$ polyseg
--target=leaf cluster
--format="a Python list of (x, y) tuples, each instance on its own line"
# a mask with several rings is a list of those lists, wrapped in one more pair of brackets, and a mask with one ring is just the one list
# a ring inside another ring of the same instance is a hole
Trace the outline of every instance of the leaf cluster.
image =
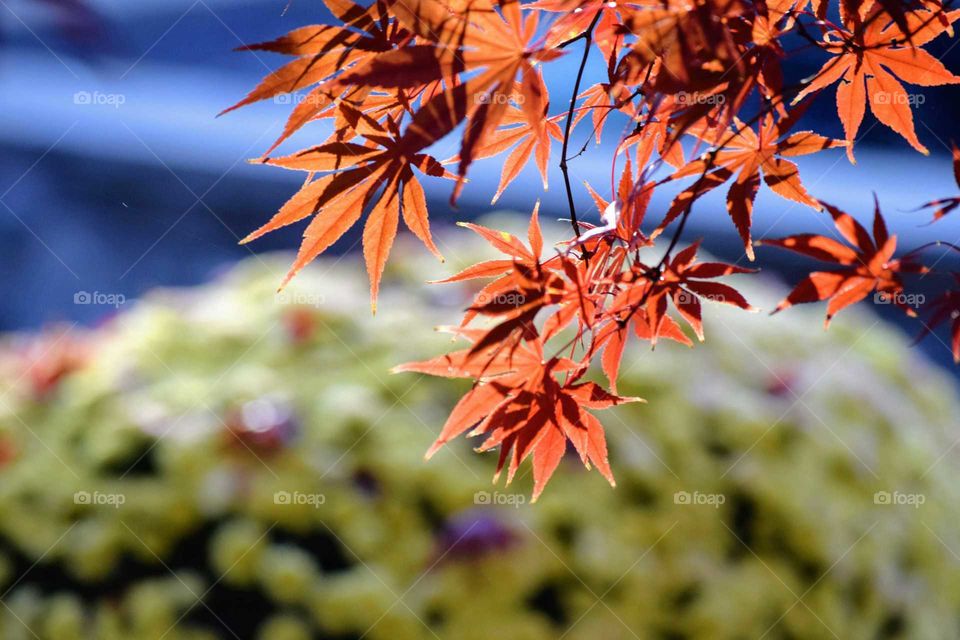
[[(532, 162), (546, 186), (548, 167), (557, 147), (569, 208), (571, 237), (557, 247), (545, 247), (535, 206), (526, 238), (472, 224), (463, 225), (485, 239), (500, 256), (471, 266), (442, 282), (484, 281), (454, 334), (468, 343), (462, 349), (396, 370), (470, 379), (474, 385), (457, 404), (429, 454), (462, 433), (483, 437), (480, 450), (499, 449), (499, 466), (512, 479), (523, 461), (531, 457), (536, 498), (570, 446), (581, 460), (612, 482), (603, 429), (592, 412), (636, 399), (617, 395), (616, 384), (625, 347), (632, 339), (655, 346), (661, 338), (689, 345), (703, 338), (704, 302), (755, 310), (726, 279), (754, 269), (697, 259), (699, 241), (681, 247), (683, 231), (699, 200), (712, 190), (725, 188), (727, 212), (743, 243), (744, 258), (754, 262), (756, 244), (786, 249), (829, 264), (804, 278), (774, 312), (806, 302), (827, 301), (827, 318), (874, 293), (916, 316), (920, 310), (905, 302), (908, 278), (936, 273), (921, 260), (930, 245), (901, 255), (876, 204), (872, 231), (809, 193), (792, 158), (844, 148), (850, 162), (866, 110), (925, 154), (914, 125), (912, 103), (903, 83), (926, 87), (960, 83), (960, 79), (922, 48), (951, 29), (960, 14), (937, 0), (638, 0), (374, 0), (365, 7), (350, 0), (323, 0), (337, 23), (301, 27), (275, 40), (245, 47), (292, 57), (233, 108), (297, 91), (300, 96), (281, 136), (258, 161), (307, 174), (304, 185), (271, 220), (244, 240), (251, 241), (275, 229), (309, 219), (300, 250), (287, 279), (363, 221), (363, 249), (374, 308), (382, 276), (400, 221), (435, 255), (422, 179), (448, 179), (455, 203), (476, 160), (501, 156), (503, 168), (494, 202)], [(755, 197), (762, 186), (833, 221), (835, 236), (807, 234), (755, 241), (752, 235)], [(617, 138), (608, 191), (584, 186), (601, 213), (599, 224), (589, 224), (576, 208), (568, 164), (585, 152), (590, 141)], [(845, 136), (838, 141), (796, 126), (811, 102), (832, 91)], [(955, 285), (931, 303), (927, 332), (938, 323), (952, 322), (954, 355), (960, 360), (960, 275)], [(564, 55), (578, 59), (574, 90), (558, 106), (552, 102), (544, 78)], [(329, 121), (331, 133), (316, 146), (285, 156), (271, 155), (291, 134), (316, 121)], [(796, 42), (818, 50), (824, 60), (818, 72), (806, 79), (785, 78), (782, 63), (797, 50)], [(681, 187), (665, 212), (648, 211), (653, 192), (671, 183)], [(929, 202), (937, 220), (957, 208), (960, 196)], [(433, 157), (437, 142), (454, 139), (459, 151), (449, 159)], [(601, 363), (608, 386), (584, 378), (593, 362)], [(591, 54), (603, 60), (601, 74), (586, 72)], [(580, 152), (570, 142), (589, 130)], [(960, 183), (960, 151), (954, 155)]]

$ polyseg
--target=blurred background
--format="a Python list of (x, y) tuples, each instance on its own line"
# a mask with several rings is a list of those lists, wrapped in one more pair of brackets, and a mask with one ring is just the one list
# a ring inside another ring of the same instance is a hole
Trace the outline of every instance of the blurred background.
[[(281, 100), (264, 101), (218, 119), (215, 115), (244, 96), (262, 77), (284, 63), (280, 55), (231, 51), (241, 44), (272, 39), (297, 26), (329, 20), (323, 3), (271, 0), (0, 0), (0, 249), (5, 257), (0, 268), (0, 329), (29, 328), (60, 320), (96, 322), (113, 311), (109, 304), (83, 304), (85, 292), (132, 299), (153, 286), (201, 283), (219, 268), (253, 252), (297, 247), (301, 226), (270, 235), (247, 248), (236, 241), (267, 219), (298, 187), (300, 176), (279, 169), (247, 165), (275, 140), (291, 108)], [(839, 150), (799, 159), (803, 181), (812, 194), (862, 217), (871, 216), (871, 193), (876, 192), (903, 248), (934, 239), (960, 239), (960, 215), (926, 228), (927, 214), (907, 212), (924, 202), (956, 193), (947, 154), (950, 140), (958, 136), (958, 89), (913, 87), (924, 100), (915, 111), (917, 133), (933, 154), (928, 158), (914, 152), (899, 137), (867, 115), (857, 150), (858, 166), (851, 166)], [(500, 166), (492, 161), (476, 165), (457, 212), (447, 205), (450, 183), (427, 181), (432, 217), (439, 225), (489, 212)], [(824, 218), (761, 189), (755, 216), (755, 235), (831, 230)], [(729, 259), (741, 258), (734, 230), (723, 210), (723, 190), (704, 202), (693, 219), (692, 233), (706, 236), (706, 248)], [(532, 170), (508, 189), (496, 208), (526, 211), (542, 196), (547, 214), (559, 218), (567, 212), (559, 174), (551, 175), (551, 188), (544, 194)], [(609, 148), (592, 148), (571, 164), (575, 181), (587, 180), (603, 193), (609, 191)], [(824, 134), (841, 136), (830, 89), (806, 116), (806, 125)], [(802, 51), (786, 72), (794, 80), (814, 73), (824, 59), (801, 41), (792, 44)], [(549, 77), (552, 95), (568, 95), (574, 59), (568, 56)], [(929, 48), (951, 68), (960, 68), (960, 52), (946, 35)], [(289, 152), (315, 142), (326, 132), (308, 129), (282, 147)], [(760, 250), (768, 268), (791, 270), (783, 252)], [(950, 361), (945, 348), (933, 339), (926, 346), (941, 363)], [(443, 159), (457, 152), (452, 141), (434, 154)], [(336, 245), (334, 252), (356, 246), (357, 234)], [(577, 195), (582, 212), (593, 205), (581, 188)], [(654, 207), (670, 200), (671, 190), (658, 193)]]
[[(299, 186), (301, 175), (249, 164), (278, 136), (291, 108), (290, 100), (271, 100), (216, 118), (283, 62), (283, 57), (231, 51), (329, 18), (321, 2), (274, 0), (0, 0), (0, 332), (48, 329), (44, 334), (0, 336), (0, 638), (15, 640), (410, 639), (511, 640), (821, 638), (937, 640), (960, 637), (957, 378), (942, 338), (910, 350), (902, 315), (880, 305), (874, 310), (900, 328), (879, 321), (866, 304), (843, 314), (828, 332), (818, 331), (825, 309), (813, 305), (771, 318), (721, 308), (706, 318), (708, 342), (694, 350), (666, 343), (652, 356), (631, 344), (619, 390), (650, 400), (603, 413), (618, 489), (568, 455), (540, 503), (531, 508), (529, 464), (511, 488), (489, 485), (496, 457), (476, 455), (465, 440), (451, 444), (426, 465), (421, 457), (465, 387), (447, 380), (385, 375), (390, 366), (449, 349), (449, 341), (425, 327), (454, 321), (471, 296), (466, 287), (428, 288), (421, 283), (464, 265), (441, 266), (402, 237), (387, 272), (381, 313), (370, 317), (362, 260), (321, 259), (294, 280), (284, 300), (273, 297), (286, 256), (245, 257), (298, 246), (300, 226), (241, 247), (236, 241), (266, 221)], [(960, 92), (926, 87), (914, 116), (927, 158), (867, 115), (853, 167), (840, 149), (797, 159), (808, 191), (868, 221), (875, 192), (903, 248), (938, 239), (960, 243), (960, 213), (929, 227), (917, 205), (957, 193), (950, 165), (949, 140), (959, 137)], [(500, 165), (489, 161), (476, 164), (457, 211), (448, 206), (450, 182), (425, 181), (437, 235), (460, 247), (460, 260), (480, 261), (488, 248), (451, 224), (499, 209), (526, 213), (540, 197), (543, 218), (562, 218), (567, 210), (559, 174), (553, 167), (547, 193), (529, 170), (491, 207)], [(760, 190), (754, 236), (833, 231), (825, 217)], [(701, 204), (689, 227), (712, 254), (742, 261), (742, 248), (724, 211), (723, 190)], [(573, 178), (609, 193), (609, 145), (572, 161)], [(803, 127), (840, 137), (831, 90), (806, 115)], [(768, 310), (784, 293), (775, 279), (743, 277), (743, 292)], [(761, 248), (765, 270), (791, 281), (808, 265)], [(554, 99), (569, 95), (574, 59), (562, 59), (548, 78)], [(800, 79), (818, 70), (823, 56), (804, 50), (792, 62), (787, 76)], [(944, 37), (928, 50), (960, 70), (960, 50)], [(282, 149), (296, 150), (326, 137), (321, 126), (295, 136)], [(577, 207), (592, 221), (598, 215), (581, 189)], [(433, 151), (441, 159), (458, 151), (451, 140)], [(560, 238), (567, 227), (546, 221), (549, 237)], [(333, 250), (356, 250), (356, 231)], [(652, 207), (667, 204), (675, 191), (663, 190)], [(491, 226), (522, 224), (506, 215)]]

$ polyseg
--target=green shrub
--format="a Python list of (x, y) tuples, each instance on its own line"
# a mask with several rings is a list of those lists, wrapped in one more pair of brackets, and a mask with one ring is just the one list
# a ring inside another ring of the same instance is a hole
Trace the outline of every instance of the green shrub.
[[(251, 259), (207, 287), (155, 294), (93, 332), (49, 337), (30, 357), (54, 368), (76, 355), (52, 382), (23, 364), (24, 337), (10, 338), (4, 349), (0, 411), (4, 466), (0, 477), (0, 632), (3, 638), (225, 638), (516, 639), (954, 638), (960, 636), (960, 541), (956, 451), (958, 405), (949, 382), (893, 331), (855, 312), (827, 333), (812, 332), (818, 311), (760, 320), (717, 310), (705, 343), (693, 349), (663, 343), (655, 353), (632, 351), (623, 366), (621, 392), (657, 401), (603, 412), (617, 489), (571, 460), (535, 506), (524, 503), (531, 487), (526, 467), (514, 487), (490, 486), (494, 458), (475, 455), (459, 442), (424, 464), (422, 457), (463, 387), (454, 382), (386, 373), (396, 363), (440, 353), (448, 338), (415, 327), (450, 320), (464, 303), (465, 289), (421, 287), (429, 271), (410, 259), (393, 265), (376, 318), (369, 317), (362, 273), (330, 259), (307, 269), (278, 300), (272, 291), (288, 258)], [(767, 304), (781, 292), (772, 286), (749, 296)]]

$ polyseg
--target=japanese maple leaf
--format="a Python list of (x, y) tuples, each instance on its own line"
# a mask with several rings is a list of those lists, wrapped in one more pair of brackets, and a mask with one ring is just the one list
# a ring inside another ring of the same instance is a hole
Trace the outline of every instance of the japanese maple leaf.
[[(424, 192), (413, 172), (414, 168), (429, 175), (442, 176), (447, 174), (437, 160), (425, 154), (410, 154), (404, 149), (395, 126), (390, 126), (390, 130), (363, 114), (354, 111), (357, 129), (362, 132), (365, 144), (338, 142), (325, 144), (284, 157), (265, 159), (265, 163), (290, 169), (326, 174), (306, 184), (271, 220), (241, 241), (247, 243), (267, 233), (314, 215), (305, 231), (299, 252), (281, 287), (285, 285), (297, 272), (331, 246), (359, 220), (365, 210), (372, 204), (363, 230), (363, 249), (371, 285), (371, 304), (375, 313), (381, 276), (396, 233), (401, 214), (406, 225), (436, 256), (441, 257), (431, 237)], [(373, 201), (381, 186), (384, 192)]]
[(733, 265), (715, 262), (696, 262), (696, 256), (700, 245), (699, 241), (679, 252), (658, 271), (639, 263), (626, 277), (627, 284), (632, 279), (635, 285), (624, 290), (612, 304), (612, 308), (617, 311), (634, 307), (642, 302), (649, 327), (653, 330), (650, 340), (655, 347), (661, 326), (667, 317), (668, 302), (672, 302), (677, 311), (694, 331), (700, 341), (704, 340), (700, 299), (729, 304), (748, 311), (756, 311), (743, 296), (731, 286), (710, 280), (727, 275), (751, 273), (755, 270)]
[(495, 230), (477, 224), (462, 222), (457, 224), (473, 231), (485, 240), (495, 249), (508, 257), (477, 263), (450, 277), (437, 281), (433, 283), (446, 283), (459, 282), (478, 278), (502, 275), (510, 272), (515, 265), (520, 264), (531, 270), (538, 270), (541, 265), (541, 257), (543, 250), (543, 238), (539, 220), (539, 200), (532, 211), (527, 232), (528, 246), (515, 236), (507, 232)]
[(563, 116), (557, 116), (548, 119), (545, 113), (543, 118), (532, 128), (525, 122), (510, 123), (510, 118), (505, 118), (505, 124), (515, 124), (515, 126), (500, 130), (488, 136), (486, 143), (478, 152), (477, 158), (493, 150), (508, 146), (516, 142), (516, 145), (504, 161), (500, 181), (490, 204), (495, 204), (508, 186), (516, 179), (532, 157), (539, 172), (544, 189), (548, 189), (548, 167), (552, 142), (562, 140), (562, 133), (558, 122)]
[(749, 4), (740, 0), (706, 0), (696, 3), (690, 3), (679, 0), (668, 0), (628, 12), (623, 22), (623, 31), (636, 37), (629, 50), (618, 65), (617, 76), (629, 85), (640, 84), (650, 64), (659, 61), (661, 65), (656, 82), (657, 89), (669, 93), (704, 90), (730, 80), (737, 74), (731, 72), (742, 65), (742, 54), (730, 32), (730, 25), (750, 12)]
[(602, 368), (609, 381), (612, 392), (616, 394), (618, 376), (623, 356), (629, 337), (631, 326), (635, 335), (639, 340), (654, 343), (660, 338), (669, 339), (689, 347), (693, 344), (676, 321), (668, 315), (664, 315), (659, 321), (659, 326), (654, 333), (646, 309), (640, 307), (630, 314), (624, 313), (614, 315), (611, 321), (598, 332), (598, 336), (591, 347), (591, 355), (604, 351), (601, 360)]
[[(930, 314), (916, 340), (918, 342), (931, 333), (942, 323), (949, 322), (952, 337), (951, 344), (951, 349), (955, 363), (960, 364), (960, 290), (952, 289), (945, 292), (929, 303)], [(954, 272), (953, 276), (956, 285), (960, 285), (960, 274)]]
[[(612, 85), (608, 83), (598, 83), (584, 90), (577, 98), (582, 101), (576, 111), (574, 119), (574, 125), (579, 124), (581, 120), (589, 115), (592, 121), (593, 131), (597, 145), (601, 143), (604, 126), (610, 121), (609, 116), (616, 111), (620, 111), (630, 118), (635, 118), (637, 108), (632, 104), (633, 94), (625, 87)], [(652, 117), (648, 117), (648, 122), (660, 122)]]
[(916, 11), (906, 15), (912, 36), (909, 44), (905, 44), (899, 30), (885, 15), (874, 14), (852, 31), (834, 29), (825, 33), (823, 49), (835, 55), (813, 76), (812, 81), (796, 96), (795, 102), (838, 81), (836, 105), (848, 144), (847, 151), (850, 161), (854, 163), (853, 144), (862, 122), (867, 102), (876, 118), (899, 134), (921, 153), (928, 154), (928, 150), (917, 139), (910, 107), (913, 101), (899, 80), (922, 86), (936, 86), (960, 83), (960, 78), (947, 70), (941, 62), (920, 47), (950, 29), (950, 25), (960, 17), (960, 11), (952, 11), (941, 20), (928, 11)]
[(392, 50), (398, 42), (409, 40), (411, 34), (386, 28), (387, 20), (384, 3), (378, 1), (365, 8), (349, 0), (323, 0), (331, 13), (345, 24), (341, 25), (320, 24), (302, 27), (272, 41), (243, 46), (240, 50), (273, 52), (297, 57), (296, 59), (269, 75), (241, 101), (223, 111), (221, 115), (257, 101), (295, 92), (319, 83), (323, 83), (297, 102), (281, 135), (266, 153), (270, 153), (283, 141), (333, 103), (334, 97), (329, 84), (323, 82), (340, 72), (379, 54)]
[(803, 11), (809, 6), (810, 10), (821, 19), (826, 18), (825, 14), (827, 7), (825, 0), (767, 0), (766, 5), (768, 11), (777, 21), (786, 15)]
[(749, 311), (756, 311), (740, 293), (728, 285), (710, 280), (725, 275), (754, 272), (754, 270), (722, 263), (695, 261), (699, 242), (679, 252), (658, 271), (638, 262), (631, 270), (616, 280), (621, 288), (610, 305), (607, 315), (609, 321), (597, 330), (597, 338), (591, 347), (591, 356), (603, 350), (602, 365), (614, 393), (621, 361), (631, 326), (639, 339), (650, 342), (653, 348), (661, 337), (671, 339), (689, 346), (693, 344), (675, 320), (667, 313), (670, 302), (702, 342), (703, 338), (701, 299), (730, 304)]
[(777, 313), (795, 304), (829, 300), (824, 326), (828, 326), (832, 318), (841, 310), (864, 299), (874, 291), (901, 308), (909, 315), (916, 316), (915, 311), (904, 303), (901, 273), (923, 273), (928, 269), (910, 258), (894, 259), (897, 242), (896, 236), (889, 234), (878, 205), (875, 209), (872, 239), (869, 232), (851, 216), (828, 204), (822, 203), (832, 217), (837, 229), (847, 244), (825, 236), (812, 234), (799, 234), (780, 239), (764, 240), (758, 244), (780, 247), (820, 260), (836, 264), (839, 268), (828, 271), (815, 271), (801, 281), (785, 299), (779, 303), (773, 313)]
[(502, 348), (513, 349), (523, 338), (530, 339), (539, 334), (533, 323), (540, 311), (548, 307), (559, 306), (558, 310), (548, 318), (546, 333), (548, 337), (573, 320), (579, 312), (584, 324), (590, 324), (594, 309), (593, 301), (581, 296), (584, 287), (582, 273), (569, 257), (558, 254), (542, 261), (543, 239), (538, 216), (539, 202), (533, 211), (528, 228), (529, 248), (511, 234), (470, 223), (460, 223), (485, 239), (496, 249), (505, 254), (507, 258), (479, 263), (439, 282), (446, 283), (491, 277), (496, 278), (477, 293), (462, 322), (464, 327), (480, 314), (498, 321), (494, 326), (477, 339), (472, 349), (476, 355), (491, 346), (500, 344)]
[[(918, 10), (925, 9), (933, 12), (931, 16), (945, 25), (949, 24), (943, 10), (943, 4), (938, 0), (878, 0), (874, 3), (870, 0), (840, 0), (840, 13), (843, 21), (856, 27), (862, 25), (865, 18), (871, 15), (871, 9), (876, 9), (875, 13), (879, 13), (892, 20), (905, 40), (911, 41), (916, 22), (911, 23), (910, 17)], [(826, 2), (818, 9), (825, 14)], [(818, 16), (825, 17), (818, 12)]]
[[(506, 361), (497, 361), (497, 375), (476, 385), (458, 402), (426, 456), (431, 457), (447, 442), (467, 432), (472, 436), (486, 436), (478, 450), (485, 451), (500, 447), (495, 482), (506, 465), (508, 486), (521, 463), (529, 457), (533, 459), (534, 486), (532, 500), (537, 500), (566, 452), (569, 440), (586, 467), (596, 466), (610, 484), (616, 486), (609, 464), (603, 426), (587, 409), (602, 409), (641, 399), (612, 395), (593, 382), (574, 384), (560, 383), (555, 376), (580, 366), (570, 360), (556, 358), (545, 360), (542, 341), (538, 339), (526, 343)], [(474, 377), (477, 370), (457, 365), (473, 360), (461, 352), (428, 361), (408, 364), (395, 368), (394, 372), (411, 371), (447, 377)]]
[(783, 87), (783, 73), (780, 60), (787, 56), (778, 40), (793, 23), (789, 20), (781, 20), (781, 16), (768, 4), (765, 12), (758, 8), (757, 14), (753, 16), (750, 35), (752, 46), (749, 50), (748, 63), (749, 73), (755, 77), (760, 90), (781, 115), (787, 115), (782, 99)]
[[(936, 221), (945, 216), (960, 206), (960, 196), (955, 196), (931, 201), (921, 206), (920, 209), (934, 209), (931, 223)], [(960, 149), (954, 143), (952, 149), (954, 178), (959, 188), (960, 186)]]
[[(762, 179), (774, 192), (783, 197), (820, 211), (820, 204), (808, 194), (801, 182), (797, 165), (784, 158), (811, 154), (825, 149), (843, 146), (845, 142), (824, 137), (807, 130), (786, 135), (795, 119), (789, 118), (775, 122), (773, 115), (768, 113), (755, 131), (736, 119), (730, 133), (723, 136), (723, 146), (718, 150), (706, 153), (672, 175), (670, 180), (696, 175), (701, 176), (694, 184), (680, 193), (673, 201), (663, 221), (652, 236), (658, 235), (696, 199), (724, 183), (736, 174), (736, 178), (727, 192), (727, 210), (737, 229), (749, 260), (754, 259), (751, 235), (753, 205)], [(702, 137), (708, 135), (705, 128), (690, 132)]]
[[(548, 119), (546, 112), (533, 126), (519, 108), (511, 108), (505, 115), (501, 127), (488, 135), (475, 150), (474, 159), (483, 159), (498, 155), (509, 149), (513, 148), (504, 160), (499, 184), (490, 204), (495, 204), (508, 186), (516, 180), (522, 170), (529, 162), (532, 157), (540, 174), (544, 189), (548, 187), (548, 167), (553, 140), (562, 141), (562, 132), (558, 123), (563, 118), (562, 114)], [(456, 161), (459, 157), (455, 157), (450, 160), (445, 160), (444, 165)]]
[(626, 148), (635, 144), (639, 157), (645, 157), (647, 147), (655, 150), (660, 159), (674, 169), (679, 169), (687, 165), (680, 139), (683, 128), (677, 126), (677, 114), (682, 111), (685, 119), (687, 113), (683, 104), (684, 97), (678, 96), (657, 96), (652, 99), (645, 100), (636, 119), (638, 123), (634, 130), (622, 140), (621, 147)]
[(631, 11), (623, 20), (623, 32), (636, 36), (629, 43), (629, 50), (619, 61), (613, 74), (617, 81), (631, 87), (642, 85), (646, 94), (654, 92), (680, 97), (711, 96), (710, 100), (691, 100), (680, 103), (672, 118), (673, 141), (680, 137), (688, 127), (708, 116), (725, 127), (741, 109), (754, 88), (760, 88), (768, 96), (776, 85), (774, 72), (779, 70), (778, 47), (773, 41), (772, 30), (758, 29), (755, 34), (750, 28), (764, 4), (739, 0), (703, 0), (693, 3), (677, 0), (665, 0)]
[(605, 59), (609, 60), (614, 56), (617, 42), (622, 40), (622, 35), (617, 32), (622, 19), (619, 9), (631, 3), (621, 0), (538, 0), (525, 6), (525, 8), (560, 14), (558, 18), (551, 26), (547, 39), (548, 46), (557, 46), (582, 34), (596, 21), (592, 33), (592, 39), (600, 50)]
[[(582, 223), (587, 230), (576, 239), (575, 244), (583, 244), (588, 240), (594, 238), (604, 238), (611, 242), (619, 241), (629, 252), (652, 244), (651, 240), (642, 232), (641, 227), (654, 190), (654, 183), (635, 179), (631, 157), (626, 153), (626, 162), (616, 191), (613, 195), (613, 200), (608, 201), (598, 194), (586, 183), (587, 188), (601, 214), (603, 225), (594, 227), (586, 223)], [(642, 167), (650, 157), (640, 157), (638, 164)], [(652, 154), (652, 145), (646, 150)]]
[[(500, 126), (509, 107), (518, 103), (532, 126), (541, 123), (547, 110), (546, 88), (539, 70), (533, 65), (557, 58), (561, 53), (544, 47), (541, 40), (535, 40), (537, 29), (536, 12), (523, 17), (518, 0), (479, 0), (455, 2), (444, 0), (399, 0), (391, 5), (399, 23), (427, 44), (417, 45), (426, 51), (432, 49), (435, 60), (449, 60), (452, 54), (459, 67), (440, 65), (449, 85), (419, 106), (404, 134), (404, 145), (412, 151), (420, 151), (446, 135), (466, 120), (459, 157), (459, 179), (451, 200), (458, 198), (468, 169), (485, 139)], [(411, 68), (410, 59), (401, 53), (389, 52), (370, 62), (378, 68), (377, 74), (366, 74), (361, 70), (348, 75), (349, 82), (365, 85), (387, 87), (403, 83)], [(453, 71), (470, 76), (462, 81), (450, 76)], [(456, 10), (456, 4), (468, 5)], [(512, 94), (519, 85), (519, 95)]]

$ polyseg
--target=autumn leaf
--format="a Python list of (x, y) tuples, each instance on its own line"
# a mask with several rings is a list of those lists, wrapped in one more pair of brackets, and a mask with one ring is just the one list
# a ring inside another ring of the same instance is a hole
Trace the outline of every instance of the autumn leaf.
[[(512, 148), (504, 160), (499, 183), (490, 204), (495, 204), (508, 186), (516, 180), (522, 170), (533, 160), (540, 174), (544, 189), (548, 187), (548, 168), (552, 143), (562, 139), (562, 133), (558, 122), (562, 116), (547, 118), (546, 113), (532, 125), (520, 108), (510, 107), (505, 114), (500, 128), (486, 136), (483, 142), (474, 149), (474, 160), (489, 158), (503, 153)], [(456, 156), (444, 164), (458, 161), (460, 156)]]
[[(274, 52), (297, 58), (269, 75), (242, 100), (222, 112), (221, 115), (255, 102), (294, 92), (320, 84), (297, 103), (281, 135), (267, 151), (268, 154), (299, 129), (325, 111), (335, 102), (337, 95), (327, 81), (341, 72), (377, 54), (391, 51), (396, 43), (408, 38), (408, 34), (387, 31), (382, 28), (386, 17), (385, 8), (381, 2), (375, 2), (366, 9), (350, 0), (324, 0), (329, 9), (344, 25), (315, 25), (299, 28), (275, 40), (241, 47), (241, 50)], [(345, 93), (356, 93), (352, 88)]]
[(529, 250), (515, 235), (469, 223), (460, 225), (472, 230), (489, 242), (493, 247), (508, 256), (509, 260), (491, 261), (477, 265), (443, 281), (454, 282), (483, 277), (496, 276), (495, 280), (485, 286), (478, 292), (463, 318), (464, 327), (479, 315), (495, 319), (497, 323), (477, 339), (472, 349), (475, 355), (481, 353), (490, 346), (498, 344), (509, 351), (516, 347), (521, 339), (532, 339), (538, 336), (534, 322), (540, 312), (551, 307), (558, 307), (547, 317), (545, 336), (550, 337), (578, 317), (587, 327), (591, 324), (595, 307), (594, 302), (582, 296), (584, 272), (567, 256), (558, 254), (542, 261), (543, 239), (539, 221), (539, 202), (533, 212), (528, 229)]
[[(511, 483), (521, 463), (532, 457), (534, 480), (533, 501), (537, 500), (565, 454), (568, 440), (587, 468), (595, 466), (612, 486), (616, 484), (609, 464), (603, 426), (587, 409), (603, 409), (641, 399), (621, 397), (607, 392), (593, 382), (563, 384), (556, 378), (569, 364), (559, 359), (543, 360), (543, 344), (538, 340), (532, 340), (516, 351), (508, 361), (496, 360), (493, 377), (470, 390), (456, 405), (437, 439), (425, 455), (430, 458), (447, 442), (469, 431), (470, 436), (485, 436), (478, 451), (500, 450), (495, 482), (503, 469), (507, 468), (507, 486)], [(404, 365), (396, 368), (395, 372), (412, 371), (448, 377), (473, 376), (477, 371), (470, 368), (471, 358), (461, 356)]]
[[(811, 154), (822, 150), (843, 146), (844, 142), (824, 137), (807, 130), (787, 135), (793, 120), (788, 118), (775, 123), (773, 115), (768, 113), (755, 131), (737, 119), (722, 149), (704, 154), (670, 176), (671, 180), (698, 175), (698, 180), (674, 199), (663, 221), (654, 233), (654, 238), (698, 198), (724, 183), (736, 174), (736, 178), (727, 192), (727, 210), (738, 231), (749, 259), (754, 260), (751, 233), (753, 206), (762, 178), (769, 188), (782, 197), (820, 210), (820, 204), (808, 194), (800, 180), (798, 166), (785, 158)], [(707, 135), (706, 130), (690, 131), (702, 138)]]
[(864, 299), (874, 291), (902, 309), (909, 315), (915, 316), (917, 312), (904, 302), (904, 287), (901, 277), (902, 273), (924, 273), (926, 268), (909, 257), (899, 260), (894, 258), (897, 245), (897, 236), (889, 234), (878, 204), (875, 208), (872, 239), (869, 232), (851, 216), (830, 205), (822, 203), (833, 219), (835, 226), (846, 243), (821, 235), (801, 234), (773, 240), (763, 240), (760, 244), (782, 248), (823, 261), (840, 265), (836, 270), (813, 272), (798, 284), (772, 313), (776, 313), (796, 304), (829, 300), (824, 327), (828, 326), (832, 318), (841, 310)]
[(583, 35), (593, 23), (592, 39), (606, 60), (613, 60), (618, 52), (618, 45), (623, 39), (619, 29), (623, 19), (622, 4), (608, 0), (539, 0), (526, 5), (526, 8), (557, 14), (558, 18), (551, 25), (547, 38), (547, 46), (559, 46), (572, 39)]
[[(611, 243), (621, 243), (626, 250), (634, 250), (653, 244), (641, 229), (655, 186), (652, 182), (637, 180), (630, 156), (627, 154), (625, 165), (612, 200), (606, 200), (596, 193), (589, 184), (585, 184), (601, 215), (603, 225), (594, 227), (585, 222), (587, 229), (577, 240), (577, 244), (583, 244), (590, 239), (596, 240), (604, 239)], [(596, 251), (597, 247), (591, 245), (591, 250)]]
[[(533, 40), (537, 27), (536, 13), (523, 16), (517, 0), (472, 3), (478, 11), (468, 11), (469, 20), (442, 0), (420, 0), (394, 4), (398, 22), (431, 44), (437, 57), (449, 56), (452, 48), (462, 65), (460, 72), (472, 76), (464, 82), (453, 82), (423, 103), (413, 116), (404, 137), (404, 144), (415, 150), (424, 149), (466, 122), (459, 155), (458, 182), (451, 200), (456, 199), (462, 189), (468, 168), (487, 139), (501, 125), (510, 106), (518, 103), (531, 126), (541, 127), (547, 110), (548, 100), (541, 73), (532, 65), (557, 58), (560, 53), (538, 45)], [(382, 87), (383, 80), (373, 80), (357, 72), (354, 82)], [(493, 10), (495, 4), (500, 12)]]
[(381, 276), (395, 236), (401, 208), (405, 224), (436, 256), (441, 257), (431, 238), (423, 189), (413, 172), (414, 168), (430, 175), (441, 176), (446, 174), (438, 161), (424, 154), (409, 154), (396, 134), (360, 114), (355, 114), (358, 120), (364, 120), (365, 144), (334, 143), (303, 151), (292, 156), (263, 160), (266, 164), (325, 175), (308, 183), (267, 223), (242, 240), (245, 244), (267, 233), (312, 216), (313, 220), (304, 232), (304, 239), (294, 263), (281, 285), (285, 285), (297, 272), (331, 246), (359, 220), (369, 207), (363, 235), (363, 246), (371, 287), (371, 305), (375, 312)]
[(683, 319), (694, 331), (700, 340), (704, 339), (701, 317), (701, 299), (733, 305), (747, 311), (755, 310), (737, 290), (727, 284), (709, 281), (726, 275), (752, 273), (752, 269), (716, 262), (695, 262), (700, 243), (696, 242), (679, 252), (658, 271), (641, 264), (637, 265), (629, 277), (641, 283), (642, 287), (626, 289), (612, 304), (612, 310), (616, 312), (632, 309), (638, 301), (643, 303), (646, 314), (646, 320), (651, 330), (650, 342), (655, 345), (663, 323), (667, 317), (668, 302), (672, 304)]
[(910, 13), (906, 19), (913, 34), (909, 44), (903, 42), (897, 26), (881, 16), (874, 16), (852, 31), (839, 28), (828, 31), (824, 37), (823, 49), (833, 55), (795, 98), (796, 102), (839, 81), (836, 98), (837, 111), (844, 129), (849, 160), (854, 161), (853, 144), (862, 122), (867, 102), (876, 118), (899, 134), (921, 153), (929, 153), (916, 136), (910, 105), (915, 101), (899, 80), (922, 86), (936, 86), (960, 83), (960, 76), (953, 75), (940, 61), (919, 47), (950, 29), (950, 25), (960, 17), (960, 11), (950, 12), (942, 22), (928, 11)]
[[(661, 70), (657, 73), (655, 86), (663, 92), (696, 91), (719, 85), (725, 78), (729, 80), (737, 77), (735, 70), (743, 66), (743, 57), (730, 30), (731, 22), (749, 13), (749, 5), (739, 0), (707, 0), (694, 4), (672, 0), (627, 13), (623, 23), (623, 30), (637, 37), (619, 64), (617, 76), (628, 84), (636, 84), (650, 64), (659, 62)], [(727, 20), (716, 20), (717, 15), (727, 16)]]

